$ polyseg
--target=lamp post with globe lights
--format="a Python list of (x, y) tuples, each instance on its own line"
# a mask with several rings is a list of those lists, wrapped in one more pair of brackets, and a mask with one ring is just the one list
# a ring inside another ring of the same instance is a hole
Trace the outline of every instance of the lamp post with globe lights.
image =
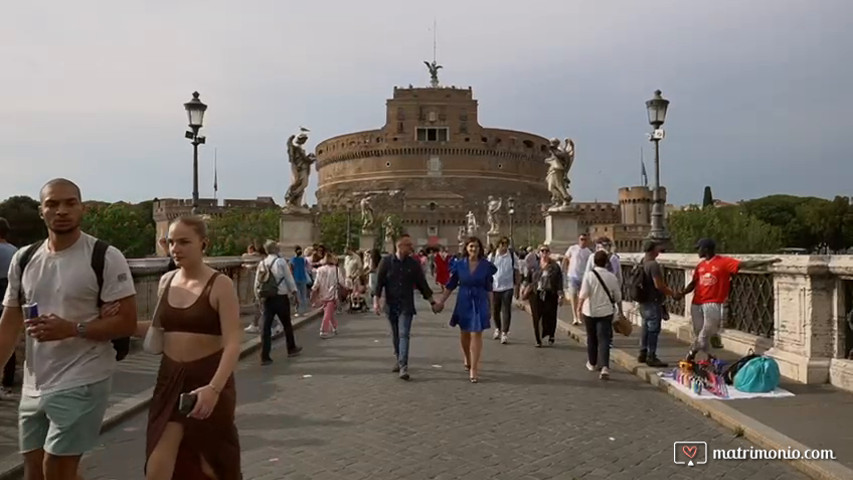
[(665, 199), (661, 193), (660, 176), (659, 142), (665, 137), (664, 130), (661, 128), (664, 123), (667, 112), (668, 106), (670, 102), (661, 96), (661, 90), (656, 90), (652, 99), (646, 102), (649, 122), (653, 127), (653, 131), (649, 136), (650, 141), (654, 142), (655, 146), (655, 181), (653, 195), (653, 206), (651, 216), (651, 228), (648, 238), (653, 241), (660, 243), (668, 244), (670, 240), (670, 235), (665, 223), (664, 206)]
[(206, 140), (204, 136), (199, 136), (198, 134), (203, 125), (203, 119), (207, 106), (199, 100), (199, 93), (194, 91), (192, 100), (183, 104), (188, 116), (190, 131), (185, 132), (185, 138), (192, 140), (193, 150), (193, 175), (192, 214), (196, 215), (198, 211), (199, 192), (198, 191), (198, 145), (204, 144)]

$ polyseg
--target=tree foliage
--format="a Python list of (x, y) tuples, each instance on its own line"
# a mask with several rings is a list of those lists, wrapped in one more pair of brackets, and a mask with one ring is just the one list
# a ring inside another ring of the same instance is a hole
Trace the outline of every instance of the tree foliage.
[(853, 210), (847, 197), (836, 196), (834, 201), (815, 197), (800, 197), (788, 195), (773, 195), (743, 202), (743, 208), (749, 214), (771, 225), (779, 227), (782, 231), (784, 247), (801, 248), (813, 251), (825, 245), (833, 252), (853, 247)]
[(87, 202), (81, 227), (83, 231), (100, 239), (119, 249), (128, 258), (136, 258), (149, 256), (155, 253), (156, 237), (156, 230), (155, 223), (152, 218), (152, 202), (148, 201), (136, 205), (120, 202), (110, 204), (99, 202)]
[(0, 203), (0, 216), (6, 219), (10, 225), (11, 229), (7, 241), (16, 246), (21, 247), (45, 238), (47, 236), (47, 232), (44, 220), (39, 217), (39, 209), (40, 203), (36, 200), (27, 196), (13, 196)]
[(238, 256), (246, 252), (248, 245), (253, 243), (259, 246), (269, 239), (278, 240), (279, 236), (280, 210), (276, 208), (264, 209), (260, 210), (235, 208), (228, 210), (221, 215), (211, 217), (208, 222), (208, 234), (210, 241), (208, 256)]
[[(348, 214), (344, 211), (337, 211), (320, 214), (318, 220), (320, 243), (326, 247), (329, 251), (337, 253), (344, 253), (347, 243), (347, 234)], [(358, 245), (360, 236), (360, 223), (356, 215), (352, 214), (349, 220), (349, 226), (350, 242), (352, 246), (360, 248), (366, 247)], [(372, 248), (372, 246), (367, 246), (366, 248)]]
[(669, 225), (674, 241), (676, 251), (684, 253), (695, 252), (695, 244), (700, 238), (709, 237), (715, 239), (719, 251), (733, 253), (773, 253), (783, 246), (783, 236), (780, 228), (766, 223), (753, 216), (749, 215), (739, 207), (711, 208), (675, 212), (670, 215)]

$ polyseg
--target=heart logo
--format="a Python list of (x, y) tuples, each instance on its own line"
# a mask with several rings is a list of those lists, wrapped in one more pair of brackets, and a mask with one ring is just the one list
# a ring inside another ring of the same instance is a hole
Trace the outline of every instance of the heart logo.
[(691, 459), (693, 459), (695, 456), (697, 452), (697, 447), (695, 446), (682, 446), (682, 451), (685, 455)]

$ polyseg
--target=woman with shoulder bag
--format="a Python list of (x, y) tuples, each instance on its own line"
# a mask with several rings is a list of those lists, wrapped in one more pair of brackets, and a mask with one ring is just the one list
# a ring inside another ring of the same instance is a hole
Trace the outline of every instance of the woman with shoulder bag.
[(585, 273), (581, 283), (576, 318), (582, 318), (586, 327), (588, 360), (586, 364), (587, 369), (591, 371), (600, 370), (600, 379), (605, 380), (609, 379), (610, 348), (612, 335), (612, 327), (614, 316), (620, 312), (617, 305), (621, 304), (622, 298), (618, 278), (606, 269), (608, 258), (607, 252), (600, 250), (593, 255), (594, 267)]
[(564, 287), (562, 271), (560, 267), (551, 257), (549, 245), (542, 245), (539, 249), (539, 267), (532, 276), (531, 282), (524, 294), (528, 296), (530, 303), (536, 343), (536, 347), (542, 347), (542, 341), (545, 337), (549, 338), (548, 345), (553, 345), (555, 341), (558, 308), (564, 301), (563, 291)]

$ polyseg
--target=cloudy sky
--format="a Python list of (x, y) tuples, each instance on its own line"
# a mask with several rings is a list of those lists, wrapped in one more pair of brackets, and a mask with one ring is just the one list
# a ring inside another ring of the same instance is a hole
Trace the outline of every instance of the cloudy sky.
[(438, 21), (438, 54), (442, 83), (474, 88), (483, 125), (576, 139), (577, 154), (572, 183), (576, 200), (615, 200), (617, 187), (638, 184), (640, 149), (652, 174), (652, 146), (645, 138), (648, 127), (644, 103), (658, 87), (671, 102), (662, 149), (662, 179), (674, 204), (701, 202), (703, 186), (711, 185), (716, 197), (731, 201), (777, 193), (825, 196), (849, 193), (853, 170), (850, 140), (853, 131), (852, 0), (581, 1), (577, 0), (483, 0), (408, 2), (385, 0), (237, 0), (4, 1), (0, 35), (0, 199), (17, 194), (35, 195), (43, 181), (61, 175), (77, 180), (88, 199), (141, 201), (155, 197), (191, 197), (192, 182), (191, 145), (183, 137), (187, 119), (182, 106), (196, 89), (208, 106), (200, 166), (201, 196), (212, 196), (214, 150), (218, 152), (220, 198), (275, 197), (280, 203), (290, 179), (284, 147), (287, 136), (303, 124), (313, 130), (309, 146), (326, 137), (381, 126), (393, 85), (426, 85), (429, 76), (422, 62), (432, 57), (432, 22)]

